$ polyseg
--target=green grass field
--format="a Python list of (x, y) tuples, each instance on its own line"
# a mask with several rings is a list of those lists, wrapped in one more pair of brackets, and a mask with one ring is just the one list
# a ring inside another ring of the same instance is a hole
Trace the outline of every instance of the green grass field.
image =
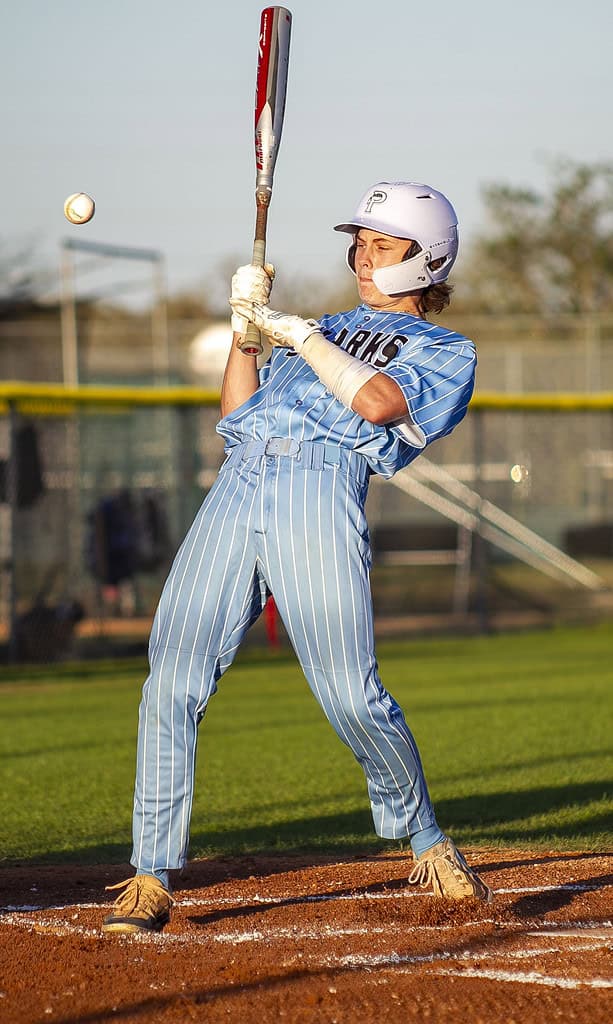
[[(380, 644), (378, 652), (383, 682), (401, 704), (420, 747), (440, 825), (462, 844), (604, 850), (613, 848), (612, 754), (613, 626), (601, 626), (465, 638), (444, 638)], [(201, 726), (191, 856), (277, 850), (372, 850), (392, 847), (373, 834), (363, 775), (348, 749), (338, 740), (315, 702), (292, 655), (244, 650), (223, 680)], [(139, 661), (0, 671), (2, 813), (0, 821), (0, 858), (5, 862), (112, 862), (128, 860), (137, 710), (145, 666)]]

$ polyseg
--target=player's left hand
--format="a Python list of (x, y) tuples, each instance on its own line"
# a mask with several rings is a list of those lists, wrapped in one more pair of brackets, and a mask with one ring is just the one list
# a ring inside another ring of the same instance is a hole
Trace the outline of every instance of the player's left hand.
[(306, 340), (313, 334), (320, 331), (320, 327), (317, 321), (313, 319), (306, 320), (296, 315), (276, 311), (265, 305), (230, 299), (231, 305), (235, 314), (246, 318), (271, 339), (273, 345), (281, 347), (292, 348), (296, 351), (300, 352)]

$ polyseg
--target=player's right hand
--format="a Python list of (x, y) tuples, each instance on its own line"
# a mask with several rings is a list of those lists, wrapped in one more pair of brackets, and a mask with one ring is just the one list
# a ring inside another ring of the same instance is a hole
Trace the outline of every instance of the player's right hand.
[[(262, 305), (267, 304), (275, 274), (275, 267), (271, 264), (267, 264), (263, 267), (249, 264), (238, 268), (232, 278), (232, 290), (230, 303), (240, 302), (255, 303)], [(232, 330), (244, 336), (247, 328), (247, 319), (233, 311), (231, 319)]]
[(305, 343), (314, 333), (320, 333), (320, 325), (315, 319), (306, 320), (294, 314), (288, 314), (270, 309), (268, 306), (231, 300), (235, 315), (244, 316), (270, 338), (273, 345), (281, 347), (291, 348), (300, 353)]

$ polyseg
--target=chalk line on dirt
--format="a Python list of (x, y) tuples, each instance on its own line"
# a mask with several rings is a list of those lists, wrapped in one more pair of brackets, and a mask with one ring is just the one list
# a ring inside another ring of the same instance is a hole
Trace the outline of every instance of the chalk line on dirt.
[[(317, 951), (299, 954), (315, 967), (328, 970), (387, 971), (409, 973), (425, 968), (431, 974), (569, 989), (613, 989), (613, 978), (570, 978), (533, 971), (524, 972), (507, 969), (512, 962), (560, 955), (581, 954), (610, 946), (613, 935), (613, 927), (610, 921), (578, 921), (547, 922), (546, 928), (525, 932), (525, 923), (481, 920), (437, 925), (419, 926), (420, 930), (443, 932), (494, 924), (506, 935), (521, 931), (533, 940), (533, 946), (514, 949), (439, 951), (435, 953), (414, 955), (393, 953), (383, 954), (348, 954), (344, 956), (327, 955), (322, 958)], [(25, 912), (12, 908), (0, 914), (0, 922), (51, 936), (75, 936), (96, 940), (133, 942), (166, 946), (259, 943), (267, 945), (280, 941), (294, 943), (366, 935), (406, 936), (406, 926), (397, 924), (369, 927), (355, 926), (337, 927), (331, 926), (254, 929), (247, 931), (212, 933), (149, 933), (108, 937), (97, 929), (56, 917), (46, 918), (41, 915), (57, 908), (40, 908), (39, 917), (30, 905)], [(185, 907), (211, 905), (212, 901), (187, 899), (178, 905)], [(83, 904), (72, 905), (72, 909), (95, 909), (109, 905)], [(502, 961), (503, 966), (489, 968), (480, 966), (486, 960)], [(542, 887), (546, 891), (561, 887)], [(542, 940), (550, 940), (546, 946)]]
[(458, 976), (492, 980), (499, 982), (510, 982), (545, 986), (554, 988), (573, 989), (585, 988), (606, 989), (613, 988), (613, 979), (573, 979), (542, 975), (537, 972), (531, 972), (525, 973), (500, 970), (485, 970), (474, 968), (468, 968), (459, 972), (448, 970), (442, 970), (435, 972), (442, 976)]
[[(338, 901), (377, 900), (397, 900), (416, 898), (434, 899), (432, 892), (401, 890), (397, 891), (316, 894), (267, 896), (256, 894), (250, 896), (208, 897), (188, 897), (176, 899), (176, 906), (181, 907), (237, 907), (255, 905), (287, 906), (304, 903), (314, 903)], [(534, 893), (567, 892), (591, 892), (611, 888), (609, 884), (581, 883), (561, 883), (563, 884), (526, 887), (500, 888), (494, 889), (494, 895), (520, 895)], [(0, 922), (5, 913), (30, 913), (43, 911), (76, 909), (96, 909), (103, 910), (109, 907), (110, 903), (87, 902), (74, 904), (70, 903), (48, 905), (8, 905), (0, 907)]]

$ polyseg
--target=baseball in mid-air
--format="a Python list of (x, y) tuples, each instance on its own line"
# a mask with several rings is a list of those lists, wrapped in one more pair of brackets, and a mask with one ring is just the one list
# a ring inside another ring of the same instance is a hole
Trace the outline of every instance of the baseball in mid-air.
[(91, 220), (95, 211), (95, 204), (93, 199), (86, 193), (81, 192), (70, 195), (65, 201), (64, 206), (64, 214), (69, 221), (74, 224), (84, 224)]

